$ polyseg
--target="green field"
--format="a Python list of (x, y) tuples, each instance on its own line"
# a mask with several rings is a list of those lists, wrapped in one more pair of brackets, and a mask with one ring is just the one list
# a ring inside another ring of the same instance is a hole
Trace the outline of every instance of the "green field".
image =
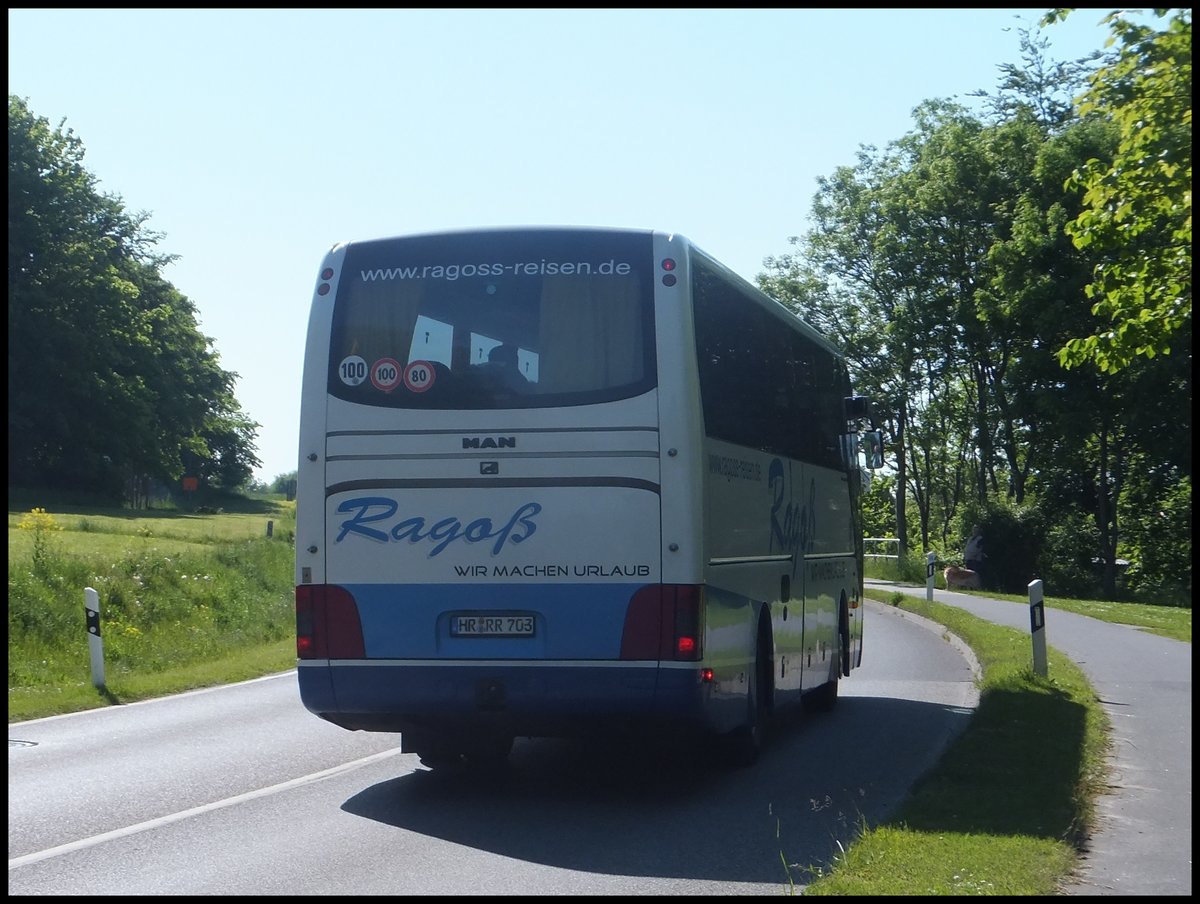
[[(9, 719), (24, 719), (131, 700), (283, 670), (294, 666), (293, 562), (294, 504), (271, 500), (233, 500), (240, 510), (208, 514), (71, 507), (9, 510)], [(93, 687), (83, 602), (85, 587), (99, 593), (106, 685), (102, 691)]]

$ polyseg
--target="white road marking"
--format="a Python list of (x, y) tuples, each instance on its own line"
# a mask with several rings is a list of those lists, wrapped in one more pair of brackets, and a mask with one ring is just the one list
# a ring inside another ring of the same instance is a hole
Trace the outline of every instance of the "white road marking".
[(115, 839), (125, 837), (247, 801), (277, 793), (353, 770), (399, 754), (402, 750), (398, 747), (319, 772), (225, 799), (123, 828), (11, 859), (7, 862), (10, 870), (19, 867), (88, 848)]

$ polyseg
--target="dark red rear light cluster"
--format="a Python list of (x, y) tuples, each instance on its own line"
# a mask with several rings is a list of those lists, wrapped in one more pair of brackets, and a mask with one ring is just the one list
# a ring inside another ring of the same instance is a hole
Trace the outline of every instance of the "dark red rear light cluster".
[(317, 294), (321, 296), (327, 295), (331, 290), (331, 286), (329, 282), (334, 277), (334, 270), (328, 267), (323, 269), (320, 275), (321, 282), (319, 284), (317, 290)]
[(663, 284), (669, 287), (673, 286), (677, 283), (677, 278), (673, 271), (676, 269), (676, 263), (674, 259), (670, 258), (664, 258), (661, 262), (662, 269), (666, 271), (662, 277)]
[(687, 661), (700, 661), (703, 653), (703, 585), (652, 584), (640, 588), (630, 600), (623, 629), (621, 659)]
[(359, 613), (353, 596), (339, 585), (316, 585), (298, 585), (295, 592), (296, 610), (296, 646), (298, 659), (365, 659), (365, 646)]

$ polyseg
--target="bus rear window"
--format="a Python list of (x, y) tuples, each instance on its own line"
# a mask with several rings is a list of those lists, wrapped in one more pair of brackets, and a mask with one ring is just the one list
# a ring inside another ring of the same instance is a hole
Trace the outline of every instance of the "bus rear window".
[(372, 406), (431, 409), (488, 409), (580, 405), (625, 398), (645, 392), (655, 385), (651, 242), (650, 235), (562, 230), (541, 232), (428, 235), (368, 242), (348, 246), (333, 314), (329, 391), (338, 398)]

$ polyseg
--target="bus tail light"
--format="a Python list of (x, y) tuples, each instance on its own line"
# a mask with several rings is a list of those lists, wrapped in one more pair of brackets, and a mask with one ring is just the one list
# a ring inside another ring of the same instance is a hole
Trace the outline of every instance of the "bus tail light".
[(631, 598), (627, 611), (622, 636), (621, 659), (685, 661), (700, 661), (703, 651), (703, 585), (652, 584), (640, 588)]
[(360, 617), (353, 596), (344, 588), (334, 585), (297, 585), (295, 593), (296, 609), (296, 646), (298, 659), (365, 659), (365, 647)]

